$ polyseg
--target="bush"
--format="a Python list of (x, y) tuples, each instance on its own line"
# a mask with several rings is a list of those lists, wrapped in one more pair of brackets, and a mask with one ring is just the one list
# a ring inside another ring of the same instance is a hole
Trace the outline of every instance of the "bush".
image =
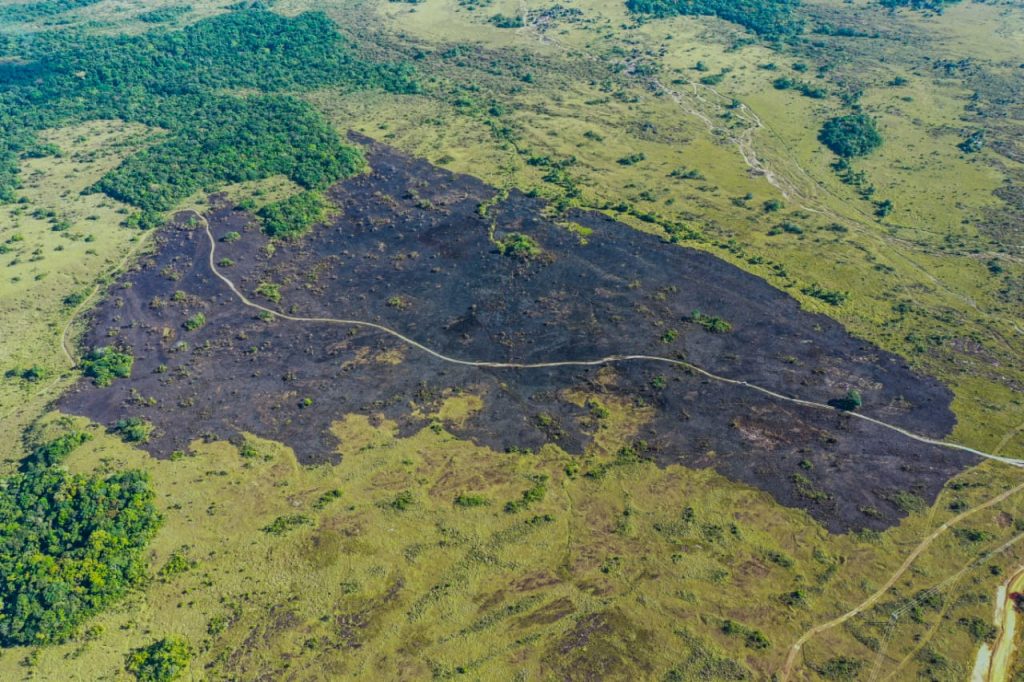
[(200, 312), (188, 318), (183, 325), (187, 331), (194, 331), (199, 329), (205, 325), (206, 321), (205, 315)]
[(702, 313), (698, 310), (694, 310), (691, 316), (691, 321), (700, 325), (707, 331), (714, 333), (729, 333), (732, 329), (731, 324), (721, 318), (716, 316), (706, 315)]
[(132, 355), (118, 351), (110, 347), (98, 347), (86, 355), (81, 362), (81, 367), (84, 375), (93, 378), (96, 385), (102, 387), (109, 386), (115, 378), (125, 378), (130, 377), (134, 359)]
[(182, 637), (170, 636), (133, 651), (127, 657), (125, 667), (128, 672), (134, 675), (138, 682), (172, 682), (181, 678), (189, 665), (192, 654), (191, 646)]
[(152, 434), (154, 427), (151, 423), (141, 418), (135, 417), (118, 420), (115, 425), (111, 428), (111, 432), (118, 434), (124, 442), (144, 444), (148, 442)]
[[(293, 238), (301, 236), (315, 223), (322, 220), (326, 214), (327, 204), (321, 193), (313, 191), (306, 191), (266, 206), (257, 213), (263, 224), (263, 231), (269, 236), (277, 238)], [(347, 174), (352, 174), (362, 167), (362, 160), (352, 159), (352, 170)]]
[(823, 126), (819, 134), (819, 141), (839, 156), (845, 158), (867, 155), (882, 145), (883, 139), (876, 127), (874, 119), (865, 114), (853, 114), (833, 118), (827, 121)]
[(482, 495), (470, 494), (460, 494), (455, 498), (454, 502), (457, 506), (466, 507), (479, 507), (488, 505), (489, 501)]
[(513, 233), (502, 239), (498, 244), (498, 249), (500, 254), (524, 260), (529, 260), (541, 254), (542, 250), (535, 240), (528, 236), (520, 233)]
[(34, 448), (30, 454), (22, 463), (22, 470), (38, 467), (49, 467), (61, 464), (71, 452), (82, 444), (89, 441), (92, 437), (89, 433), (80, 431), (72, 431)]
[(282, 535), (298, 527), (311, 524), (312, 520), (307, 516), (303, 514), (294, 514), (277, 517), (270, 524), (262, 529), (265, 532), (272, 535)]

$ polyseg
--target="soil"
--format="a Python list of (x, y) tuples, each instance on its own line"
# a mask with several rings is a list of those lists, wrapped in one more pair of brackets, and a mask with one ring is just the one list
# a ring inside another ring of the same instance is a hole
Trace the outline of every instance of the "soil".
[[(917, 442), (839, 411), (804, 408), (662, 364), (636, 361), (603, 368), (485, 369), (447, 364), (380, 332), (354, 327), (260, 319), (210, 273), (206, 233), (183, 212), (157, 235), (155, 252), (122, 278), (95, 311), (85, 345), (130, 347), (136, 358), (132, 377), (101, 389), (85, 378), (59, 402), (61, 409), (107, 424), (140, 415), (157, 426), (147, 449), (163, 457), (199, 438), (228, 438), (244, 432), (287, 443), (305, 464), (337, 460), (341, 443), (330, 433), (330, 423), (351, 412), (395, 420), (404, 435), (429, 425), (444, 398), (468, 392), (484, 399), (482, 409), (443, 425), (457, 436), (512, 453), (554, 443), (573, 455), (586, 453), (602, 420), (566, 397), (573, 390), (653, 407), (651, 419), (639, 427), (640, 452), (660, 464), (711, 467), (730, 478), (766, 490), (782, 504), (805, 509), (833, 532), (892, 526), (903, 513), (890, 499), (908, 490), (931, 502), (948, 479), (977, 458)], [(954, 426), (950, 391), (937, 381), (911, 372), (905, 361), (849, 334), (835, 320), (807, 312), (782, 291), (710, 254), (666, 243), (596, 212), (574, 211), (555, 220), (543, 200), (512, 192), (506, 199), (472, 176), (457, 175), (363, 137), (352, 138), (364, 146), (373, 171), (340, 183), (328, 191), (336, 213), (300, 240), (270, 244), (251, 215), (216, 196), (207, 218), (218, 241), (234, 230), (242, 237), (217, 243), (217, 259), (231, 259), (220, 270), (252, 299), (288, 314), (378, 321), (446, 355), (465, 359), (522, 362), (592, 359), (619, 353), (681, 357), (715, 373), (818, 402), (840, 401), (851, 388), (862, 393), (864, 413), (927, 436), (943, 438)], [(543, 252), (531, 259), (501, 254), (495, 243), (515, 232), (530, 236)], [(727, 320), (732, 331), (716, 333), (691, 320), (695, 310)], [(279, 302), (256, 293), (262, 282), (279, 285)], [(206, 325), (188, 332), (184, 322), (201, 311)], [(565, 220), (587, 228), (585, 237)]]

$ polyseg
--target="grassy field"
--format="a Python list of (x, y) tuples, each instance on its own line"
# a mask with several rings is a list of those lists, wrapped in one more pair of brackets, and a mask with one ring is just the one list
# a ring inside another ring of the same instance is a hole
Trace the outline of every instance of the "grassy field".
[[(804, 514), (709, 472), (618, 461), (615, 454), (646, 415), (628, 405), (612, 405), (607, 430), (579, 463), (553, 447), (530, 456), (491, 452), (433, 428), (399, 439), (389, 423), (338, 414), (337, 433), (345, 443), (340, 464), (304, 469), (282, 445), (252, 440), (244, 458), (234, 444), (196, 442), (187, 457), (158, 461), (91, 426), (96, 437), (68, 461), (74, 471), (147, 470), (166, 520), (152, 547), (150, 581), (65, 646), (7, 650), (0, 658), (3, 679), (125, 679), (125, 652), (168, 634), (182, 634), (195, 648), (192, 679), (448, 679), (665, 678), (672, 670), (732, 672), (732, 660), (764, 680), (780, 667), (790, 644), (807, 629), (847, 611), (875, 592), (931, 530), (1022, 481), (1020, 473), (989, 462), (953, 480), (931, 508), (913, 504), (904, 523), (886, 532), (831, 536)], [(555, 18), (541, 28), (499, 29), (487, 21), (494, 14), (516, 15), (521, 5), (503, 0), (475, 9), (445, 0), (340, 5), (283, 0), (274, 9), (289, 14), (320, 6), (372, 49), (414, 55), (428, 85), (421, 95), (319, 91), (307, 96), (341, 130), (352, 129), (500, 187), (537, 191), (560, 202), (567, 192), (530, 158), (576, 159), (566, 172), (580, 195), (567, 203), (600, 208), (627, 202), (636, 214), (657, 213), (654, 223), (612, 210), (636, 228), (664, 234), (662, 224), (680, 221), (701, 235), (684, 245), (706, 249), (792, 293), (805, 307), (837, 318), (849, 329), (947, 382), (956, 392), (957, 442), (1024, 456), (1024, 350), (1019, 246), (984, 232), (984, 216), (1014, 163), (990, 149), (967, 155), (956, 147), (973, 123), (961, 120), (972, 89), (909, 60), (908, 51), (934, 40), (951, 61), (968, 57), (1001, 70), (1024, 34), (1024, 16), (1006, 5), (962, 3), (940, 17), (900, 14), (893, 25), (911, 37), (906, 47), (879, 40), (848, 66), (866, 86), (860, 104), (878, 119), (886, 144), (856, 166), (895, 208), (886, 218), (829, 168), (834, 159), (814, 138), (822, 119), (845, 110), (832, 78), (816, 79), (814, 61), (729, 39), (736, 30), (713, 20), (680, 18), (636, 24), (618, 0), (580, 0), (578, 18)], [(145, 244), (145, 234), (121, 226), (128, 209), (101, 195), (79, 193), (158, 133), (114, 122), (95, 122), (46, 134), (61, 154), (23, 161), (24, 202), (0, 207), (0, 371), (31, 375), (0, 378), (0, 434), (11, 444), (39, 416), (59, 427), (45, 405), (76, 376), (62, 347), (67, 325), (70, 348), (95, 285)], [(938, 538), (873, 608), (810, 641), (802, 651), (800, 678), (825, 678), (839, 655), (855, 660), (859, 676), (877, 665), (883, 679), (964, 679), (991, 614), (995, 587), (1024, 557), (1023, 545), (990, 555), (1024, 527), (1024, 497), (1013, 496)], [(147, 23), (127, 20), (147, 8), (106, 0), (67, 19), (99, 18), (98, 31), (143, 30)], [(267, 202), (296, 191), (282, 180), (229, 188), (232, 197)], [(780, 75), (813, 81), (831, 92), (822, 100), (771, 87)], [(812, 283), (851, 294), (838, 308), (802, 292)], [(513, 515), (504, 508), (541, 482), (544, 498)], [(219, 3), (194, 2), (176, 25), (222, 10)], [(475, 399), (462, 395), (445, 403), (444, 417), (472, 412)], [(13, 444), (4, 451), (10, 468), (22, 452)], [(935, 585), (940, 596), (907, 603)], [(768, 174), (751, 173), (750, 154)], [(718, 84), (699, 80), (725, 71)], [(785, 221), (800, 231), (772, 230)]]
[[(335, 429), (345, 443), (341, 464), (304, 469), (284, 447), (251, 438), (242, 450), (226, 442), (198, 443), (178, 461), (156, 460), (77, 420), (96, 437), (68, 460), (71, 470), (85, 472), (140, 468), (151, 474), (165, 521), (151, 552), (152, 579), (120, 607), (92, 621), (86, 635), (65, 645), (34, 650), (9, 650), (0, 660), (4, 678), (49, 678), (71, 659), (77, 680), (118, 679), (125, 650), (171, 633), (185, 636), (195, 649), (194, 677), (258, 677), (418, 679), (464, 673), (478, 679), (542, 679), (589, 672), (615, 678), (658, 677), (695, 657), (722, 671), (729, 659), (746, 663), (760, 679), (778, 667), (788, 645), (806, 627), (832, 616), (874, 591), (926, 531), (950, 517), (953, 499), (970, 506), (1024, 480), (988, 465), (957, 478), (933, 509), (914, 512), (901, 527), (883, 535), (830, 536), (801, 512), (781, 510), (763, 493), (731, 484), (711, 472), (618, 461), (613, 451), (643, 416), (627, 406), (611, 405), (606, 431), (582, 463), (552, 447), (528, 456), (490, 452), (431, 428), (402, 440), (384, 423), (348, 416)], [(970, 519), (977, 541), (948, 535), (931, 547), (872, 613), (808, 645), (806, 657), (817, 666), (838, 650), (866, 663), (873, 657), (864, 635), (879, 637), (889, 609), (944, 578), (951, 564), (967, 562), (1018, 533), (1010, 520), (1021, 516), (1024, 497), (1015, 497)], [(952, 623), (927, 640), (952, 661), (969, 659), (976, 640), (958, 620), (988, 617), (986, 577), (1024, 555), (1019, 548), (991, 557), (966, 576), (940, 616)], [(939, 616), (933, 605), (897, 628), (886, 652), (892, 657), (915, 645), (915, 636)], [(534, 485), (546, 475), (544, 496), (517, 514), (504, 509)], [(474, 410), (472, 397), (452, 397), (442, 409), (450, 416)], [(48, 429), (67, 427), (51, 414)], [(599, 479), (586, 474), (610, 465)]]

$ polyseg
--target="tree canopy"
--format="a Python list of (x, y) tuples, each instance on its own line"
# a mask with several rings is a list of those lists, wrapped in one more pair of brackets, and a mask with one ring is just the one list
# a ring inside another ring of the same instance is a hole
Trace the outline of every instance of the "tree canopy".
[(75, 431), (38, 447), (19, 472), (7, 477), (0, 486), (0, 618), (0, 646), (43, 644), (62, 641), (84, 620), (116, 600), (143, 577), (145, 567), (144, 550), (157, 528), (160, 518), (153, 504), (154, 495), (146, 473), (127, 471), (107, 477), (72, 474), (54, 466), (88, 437)]
[(866, 155), (881, 146), (883, 139), (876, 126), (874, 119), (865, 114), (852, 114), (832, 118), (825, 122), (819, 134), (819, 140), (832, 151), (843, 158), (848, 158)]
[[(165, 140), (128, 158), (123, 164), (103, 177), (94, 188), (150, 213), (165, 210), (197, 190), (213, 190), (221, 184), (282, 174), (308, 189), (319, 189), (360, 169), (361, 152), (346, 144), (313, 107), (289, 93), (315, 87), (332, 86), (350, 90), (379, 87), (394, 92), (414, 92), (418, 87), (410, 67), (403, 64), (378, 64), (354, 57), (335, 25), (322, 13), (306, 13), (290, 19), (255, 7), (208, 18), (178, 31), (155, 31), (131, 36), (99, 36), (67, 30), (0, 37), (0, 201), (11, 200), (17, 187), (18, 159), (36, 149), (35, 131), (91, 119), (122, 119), (168, 130)], [(244, 89), (249, 96), (225, 94)], [(135, 221), (146, 226), (154, 221), (149, 218)]]
[(740, 25), (764, 38), (777, 39), (795, 35), (801, 32), (803, 23), (801, 18), (794, 11), (799, 5), (799, 0), (626, 0), (627, 8), (634, 13), (665, 17), (678, 15), (699, 16), (714, 16)]

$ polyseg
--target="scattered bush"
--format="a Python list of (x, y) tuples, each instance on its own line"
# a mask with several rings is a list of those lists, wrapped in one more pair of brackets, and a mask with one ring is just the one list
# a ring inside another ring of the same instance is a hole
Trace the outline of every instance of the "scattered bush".
[(282, 535), (298, 527), (311, 524), (312, 520), (307, 516), (303, 514), (294, 514), (290, 515), (280, 516), (276, 518), (267, 526), (262, 529), (265, 533), (272, 535)]
[(522, 260), (529, 260), (535, 258), (543, 252), (537, 242), (527, 235), (520, 233), (512, 233), (501, 240), (498, 244), (498, 251), (503, 255), (513, 257)]
[(194, 331), (199, 329), (205, 325), (206, 321), (205, 315), (203, 313), (199, 312), (188, 318), (183, 325), (187, 331)]
[(851, 114), (830, 119), (824, 124), (819, 134), (819, 141), (839, 156), (845, 158), (867, 155), (882, 145), (883, 139), (876, 127), (874, 119), (865, 114)]
[(707, 331), (714, 333), (729, 333), (732, 329), (731, 324), (723, 319), (716, 316), (706, 315), (702, 313), (698, 310), (694, 310), (690, 318), (691, 321), (701, 326)]
[(173, 682), (181, 678), (189, 666), (192, 655), (192, 648), (182, 637), (170, 636), (133, 651), (127, 657), (125, 667), (139, 682)]
[(133, 356), (128, 353), (118, 351), (110, 347), (98, 347), (89, 352), (82, 360), (81, 367), (84, 375), (93, 378), (95, 385), (102, 387), (109, 386), (115, 378), (125, 378), (130, 377), (134, 360)]
[(124, 442), (144, 444), (148, 442), (152, 434), (154, 427), (151, 423), (141, 418), (134, 417), (118, 420), (110, 430), (119, 436)]

